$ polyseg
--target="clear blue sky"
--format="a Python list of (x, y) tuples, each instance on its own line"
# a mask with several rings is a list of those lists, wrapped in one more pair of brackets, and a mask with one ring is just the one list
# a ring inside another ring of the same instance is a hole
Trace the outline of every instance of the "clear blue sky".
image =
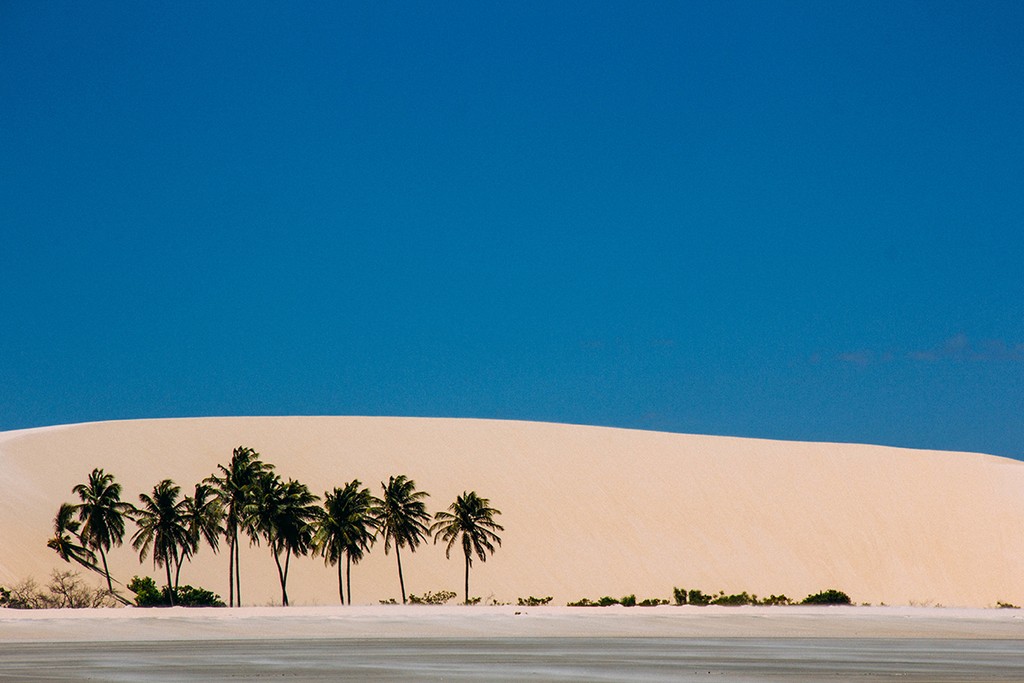
[(1024, 455), (1024, 4), (1017, 2), (810, 2), (495, 3), (0, 3), (0, 430), (104, 419), (206, 415), (321, 414), (453, 416), (539, 420), (785, 439), (851, 441)]

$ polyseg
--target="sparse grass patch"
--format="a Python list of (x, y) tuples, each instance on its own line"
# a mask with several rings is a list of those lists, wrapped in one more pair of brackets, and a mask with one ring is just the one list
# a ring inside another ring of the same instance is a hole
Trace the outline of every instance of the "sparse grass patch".
[(525, 606), (529, 607), (542, 606), (549, 604), (553, 598), (550, 596), (539, 598), (532, 596), (525, 598), (518, 598), (517, 603), (518, 606)]
[(454, 591), (442, 590), (435, 592), (428, 592), (421, 596), (410, 594), (408, 598), (410, 604), (431, 605), (441, 605), (446, 603), (457, 595)]

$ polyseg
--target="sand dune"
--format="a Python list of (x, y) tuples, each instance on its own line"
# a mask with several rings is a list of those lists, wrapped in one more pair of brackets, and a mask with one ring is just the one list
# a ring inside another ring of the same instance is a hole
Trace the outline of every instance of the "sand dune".
[[(41, 579), (62, 563), (45, 545), (54, 511), (94, 466), (116, 474), (131, 502), (162, 478), (172, 478), (186, 489), (229, 459), (233, 447), (243, 444), (255, 448), (285, 476), (300, 479), (318, 493), (357, 477), (377, 491), (390, 474), (406, 474), (430, 494), (429, 510), (443, 509), (463, 490), (474, 489), (503, 511), (504, 545), (485, 563), (474, 563), (471, 593), (505, 602), (527, 595), (553, 595), (557, 604), (584, 596), (637, 594), (670, 598), (673, 586), (798, 597), (828, 587), (842, 588), (857, 602), (985, 607), (1000, 601), (1024, 602), (1024, 463), (994, 456), (857, 445), (768, 441), (510, 421), (347, 417), (273, 417), (146, 420), (82, 424), (0, 433), (0, 585), (31, 575)], [(461, 587), (462, 558), (445, 559), (442, 546), (426, 545), (403, 559), (408, 590), (415, 593)], [(355, 603), (400, 596), (394, 559), (377, 546), (353, 573)], [(293, 604), (332, 604), (336, 599), (336, 573), (317, 558), (294, 563), (288, 589)], [(267, 605), (279, 599), (276, 572), (268, 549), (257, 547), (242, 550), (242, 589), (245, 604)], [(204, 550), (183, 572), (182, 581), (227, 593), (227, 557)], [(127, 546), (111, 552), (112, 574), (125, 580), (136, 574), (159, 575)]]

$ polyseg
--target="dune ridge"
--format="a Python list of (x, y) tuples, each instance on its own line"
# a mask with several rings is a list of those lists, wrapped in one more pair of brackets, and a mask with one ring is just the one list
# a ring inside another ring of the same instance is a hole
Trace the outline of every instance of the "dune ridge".
[[(503, 545), (486, 563), (474, 562), (471, 593), (504, 602), (529, 595), (554, 595), (554, 604), (603, 595), (671, 598), (672, 586), (800, 597), (831, 586), (844, 590), (857, 602), (987, 607), (999, 601), (1024, 602), (1024, 463), (996, 456), (849, 444), (790, 442), (497, 420), (363, 417), (239, 417), (115, 421), (0, 432), (0, 585), (31, 575), (40, 580), (63, 563), (45, 546), (54, 512), (94, 466), (115, 474), (130, 501), (165, 477), (187, 489), (228, 459), (235, 445), (252, 446), (283, 475), (304, 481), (316, 494), (357, 477), (378, 494), (381, 479), (405, 473), (427, 492), (430, 512), (445, 508), (461, 491), (475, 490), (502, 511)], [(408, 590), (415, 593), (461, 587), (462, 557), (445, 560), (443, 548), (429, 543), (402, 558)], [(354, 602), (367, 604), (399, 595), (394, 558), (377, 545), (353, 573)], [(294, 605), (334, 604), (336, 573), (318, 558), (294, 561), (288, 591)], [(274, 604), (280, 597), (273, 561), (265, 546), (242, 549), (242, 594), (245, 605)], [(182, 581), (227, 593), (227, 557), (204, 548), (182, 572)], [(148, 561), (142, 565), (128, 544), (110, 553), (112, 575), (125, 581), (135, 574), (159, 576)]]

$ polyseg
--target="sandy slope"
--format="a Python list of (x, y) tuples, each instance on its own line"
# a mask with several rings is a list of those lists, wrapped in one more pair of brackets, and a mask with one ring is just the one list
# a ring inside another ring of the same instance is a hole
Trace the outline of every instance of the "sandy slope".
[[(503, 511), (504, 545), (488, 562), (473, 564), (472, 593), (508, 602), (525, 595), (553, 595), (556, 602), (602, 594), (670, 597), (672, 586), (797, 596), (828, 587), (842, 588), (858, 602), (990, 606), (998, 600), (1024, 603), (1024, 463), (994, 456), (853, 445), (765, 441), (509, 421), (341, 417), (278, 417), (147, 420), (85, 424), (0, 433), (0, 585), (31, 574), (40, 579), (61, 562), (44, 546), (56, 508), (95, 465), (115, 474), (131, 500), (166, 476), (188, 488), (229, 458), (234, 445), (252, 445), (285, 476), (302, 480), (318, 493), (356, 477), (375, 489), (391, 474), (406, 473), (428, 492), (431, 511), (447, 506), (463, 490), (474, 489)], [(410, 592), (461, 588), (462, 558), (445, 559), (443, 549), (430, 545), (402, 558)], [(366, 603), (399, 595), (394, 559), (377, 546), (354, 573), (355, 602)], [(289, 589), (294, 604), (332, 604), (336, 596), (335, 572), (318, 560), (303, 559), (294, 564)], [(246, 604), (267, 604), (278, 599), (276, 572), (267, 548), (243, 550), (243, 597)], [(227, 557), (205, 550), (183, 573), (183, 580), (227, 594)], [(125, 546), (112, 552), (112, 570), (118, 578), (154, 571)]]

